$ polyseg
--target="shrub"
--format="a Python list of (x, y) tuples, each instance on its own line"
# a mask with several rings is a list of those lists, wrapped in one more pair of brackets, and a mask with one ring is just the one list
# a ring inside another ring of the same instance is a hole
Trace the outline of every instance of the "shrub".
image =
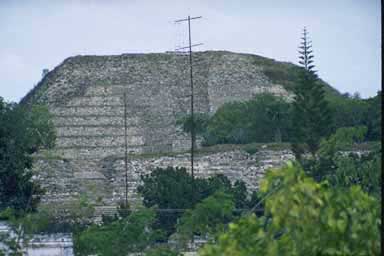
[(261, 191), (267, 195), (265, 205), (265, 215), (259, 218), (252, 214), (241, 218), (237, 221), (229, 225), (229, 230), (220, 235), (216, 244), (206, 245), (200, 252), (201, 256), (228, 255), (238, 256), (249, 255), (359, 255), (380, 255), (380, 205), (377, 199), (368, 195), (358, 186), (353, 186), (349, 188), (332, 188), (326, 182), (318, 183), (311, 178), (306, 176), (300, 166), (290, 163), (285, 167), (279, 170), (270, 170), (266, 175), (261, 184)]
[(74, 248), (77, 255), (87, 255), (94, 254), (106, 256), (122, 255), (126, 255), (130, 252), (141, 252), (161, 236), (161, 232), (152, 229), (151, 227), (155, 219), (155, 213), (154, 209), (143, 208), (136, 211), (134, 211), (127, 217), (102, 226), (93, 225), (80, 232), (75, 233), (74, 238)]
[(213, 117), (209, 121), (207, 125), (207, 131), (205, 134), (205, 144), (223, 143), (242, 144), (254, 142), (270, 142), (275, 141), (279, 142), (288, 140), (290, 132), (290, 104), (278, 97), (266, 93), (257, 95), (254, 99), (244, 102), (238, 102), (228, 103), (219, 108)]

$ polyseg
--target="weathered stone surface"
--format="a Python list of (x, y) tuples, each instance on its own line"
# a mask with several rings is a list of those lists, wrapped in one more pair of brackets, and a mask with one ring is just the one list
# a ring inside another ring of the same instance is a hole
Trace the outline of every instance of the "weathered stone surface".
[[(57, 159), (42, 159), (36, 160), (34, 167), (35, 171), (39, 173), (39, 178), (48, 192), (43, 199), (45, 203), (61, 201), (65, 201), (77, 197), (81, 194), (86, 194), (94, 201), (99, 202), (99, 206), (116, 206), (119, 201), (124, 200), (125, 196), (125, 177), (124, 160), (121, 154), (120, 156), (110, 156), (99, 159), (92, 159), (82, 158), (65, 160)], [(243, 180), (249, 189), (256, 190), (260, 179), (268, 168), (281, 166), (288, 160), (295, 158), (289, 150), (262, 150), (252, 155), (250, 155), (244, 151), (236, 149), (231, 151), (213, 153), (197, 154), (195, 161), (195, 175), (199, 177), (206, 177), (217, 174), (224, 174), (233, 182), (237, 180)], [(136, 189), (140, 182), (140, 176), (149, 173), (157, 167), (179, 166), (190, 170), (190, 155), (187, 153), (180, 153), (172, 156), (130, 157), (128, 163), (128, 194), (130, 202), (135, 204), (139, 199)]]
[[(48, 74), (44, 78), (21, 102), (25, 104), (34, 103), (46, 103), (53, 114), (58, 136), (57, 148), (66, 151), (62, 154), (82, 155), (85, 150), (95, 157), (103, 157), (121, 152), (124, 143), (124, 107), (123, 91), (127, 93), (127, 109), (128, 143), (131, 150), (137, 152), (156, 152), (185, 150), (190, 146), (186, 141), (187, 136), (179, 131), (175, 125), (177, 118), (190, 110), (190, 93), (188, 57), (166, 53), (154, 53), (152, 54), (125, 54), (117, 56), (78, 56), (69, 58)], [(293, 95), (281, 85), (273, 83), (263, 72), (264, 66), (258, 64), (261, 60), (270, 60), (256, 55), (209, 51), (194, 53), (194, 79), (195, 111), (213, 113), (225, 102), (247, 100), (259, 93), (268, 92), (290, 99)], [(100, 148), (103, 148), (100, 156)]]
[[(44, 198), (45, 202), (66, 200), (85, 193), (102, 206), (114, 205), (124, 197), (125, 185), (124, 160), (124, 125), (126, 120), (128, 154), (140, 154), (157, 153), (157, 157), (129, 159), (129, 195), (131, 202), (138, 199), (135, 189), (138, 184), (140, 175), (150, 172), (156, 167), (179, 166), (189, 167), (189, 154), (183, 154), (190, 146), (190, 137), (175, 126), (177, 119), (190, 111), (190, 93), (188, 57), (165, 53), (161, 54), (125, 54), (117, 56), (78, 56), (69, 58), (48, 74), (43, 79), (22, 101), (23, 104), (43, 103), (47, 105), (53, 116), (57, 132), (57, 143), (51, 157), (41, 155), (33, 167), (37, 175), (48, 192)], [(281, 85), (275, 83), (264, 74), (265, 65), (259, 63), (273, 63), (273, 61), (256, 55), (209, 51), (194, 53), (195, 111), (213, 114), (225, 102), (248, 100), (258, 93), (269, 92), (289, 100), (293, 95)], [(229, 151), (199, 155), (196, 159), (196, 174), (203, 177), (220, 173), (227, 175), (231, 180), (242, 179), (250, 189), (256, 189), (259, 178), (268, 167), (279, 166), (286, 160), (293, 157), (289, 151), (261, 151), (252, 156), (238, 149)], [(167, 152), (180, 152), (172, 157), (163, 156)], [(124, 105), (127, 105), (127, 119), (124, 118)], [(126, 103), (122, 93), (126, 91)]]

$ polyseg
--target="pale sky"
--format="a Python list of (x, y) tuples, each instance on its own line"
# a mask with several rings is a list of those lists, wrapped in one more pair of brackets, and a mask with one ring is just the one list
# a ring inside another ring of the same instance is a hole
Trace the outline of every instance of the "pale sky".
[(296, 0), (188, 0), (166, 0), (162, 1), (138, 0), (105, 1), (99, 0), (0, 0), (0, 96), (9, 101), (19, 101), (41, 78), (43, 68), (51, 70), (66, 58), (75, 55), (106, 55), (128, 53), (164, 52), (174, 50), (176, 46), (187, 43), (186, 24), (175, 25), (173, 21), (188, 16), (203, 16), (203, 18), (192, 22), (192, 43), (205, 43), (194, 50), (226, 50), (235, 52), (252, 53), (282, 61), (297, 63), (297, 50), (300, 40), (302, 29), (305, 25), (313, 42), (316, 68), (319, 72), (320, 77), (341, 92), (359, 92), (362, 97), (374, 96), (381, 87), (381, 45), (380, 2), (376, 0), (324, 0), (320, 1)]

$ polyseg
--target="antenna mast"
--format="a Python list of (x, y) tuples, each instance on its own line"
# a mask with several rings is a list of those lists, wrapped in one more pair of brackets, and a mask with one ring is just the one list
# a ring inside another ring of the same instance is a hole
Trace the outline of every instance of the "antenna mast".
[(125, 91), (123, 95), (124, 101), (124, 146), (125, 150), (124, 157), (125, 178), (125, 207), (128, 207), (128, 156), (127, 135), (127, 96)]
[(196, 138), (195, 133), (194, 109), (194, 96), (193, 75), (192, 54), (192, 47), (202, 45), (201, 43), (199, 44), (192, 45), (191, 34), (191, 20), (195, 19), (199, 19), (203, 17), (200, 16), (196, 17), (191, 17), (189, 16), (185, 19), (176, 20), (175, 23), (177, 23), (187, 21), (188, 23), (188, 27), (189, 45), (185, 47), (177, 48), (176, 51), (184, 49), (189, 49), (189, 56), (190, 74), (190, 78), (191, 96), (190, 94), (191, 102), (191, 174), (193, 181), (194, 179), (194, 158), (195, 142)]

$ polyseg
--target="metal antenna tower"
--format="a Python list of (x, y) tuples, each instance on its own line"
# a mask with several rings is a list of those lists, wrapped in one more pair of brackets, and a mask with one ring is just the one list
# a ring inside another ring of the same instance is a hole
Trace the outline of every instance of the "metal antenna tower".
[(191, 34), (191, 20), (203, 18), (201, 16), (195, 17), (191, 17), (189, 16), (185, 19), (176, 20), (175, 23), (177, 23), (186, 21), (188, 22), (188, 26), (189, 44), (188, 46), (177, 48), (176, 51), (184, 49), (189, 49), (189, 58), (190, 72), (190, 76), (191, 96), (190, 94), (191, 102), (191, 174), (193, 180), (194, 178), (194, 153), (196, 136), (195, 135), (194, 113), (194, 94), (193, 79), (193, 75), (192, 54), (192, 47), (202, 45), (201, 43), (192, 45)]
[(128, 159), (127, 153), (128, 155), (127, 136), (127, 96), (125, 91), (123, 95), (124, 101), (124, 142), (125, 153), (124, 156), (125, 156), (124, 160), (125, 170), (125, 207), (128, 207), (128, 165), (127, 167), (128, 163)]
[(122, 89), (113, 89), (113, 92), (117, 94), (123, 94), (123, 103), (124, 111), (123, 115), (124, 121), (124, 161), (125, 179), (125, 207), (128, 207), (128, 140), (127, 135), (128, 137), (127, 114), (128, 110), (127, 101), (127, 94), (128, 92), (126, 88)]

